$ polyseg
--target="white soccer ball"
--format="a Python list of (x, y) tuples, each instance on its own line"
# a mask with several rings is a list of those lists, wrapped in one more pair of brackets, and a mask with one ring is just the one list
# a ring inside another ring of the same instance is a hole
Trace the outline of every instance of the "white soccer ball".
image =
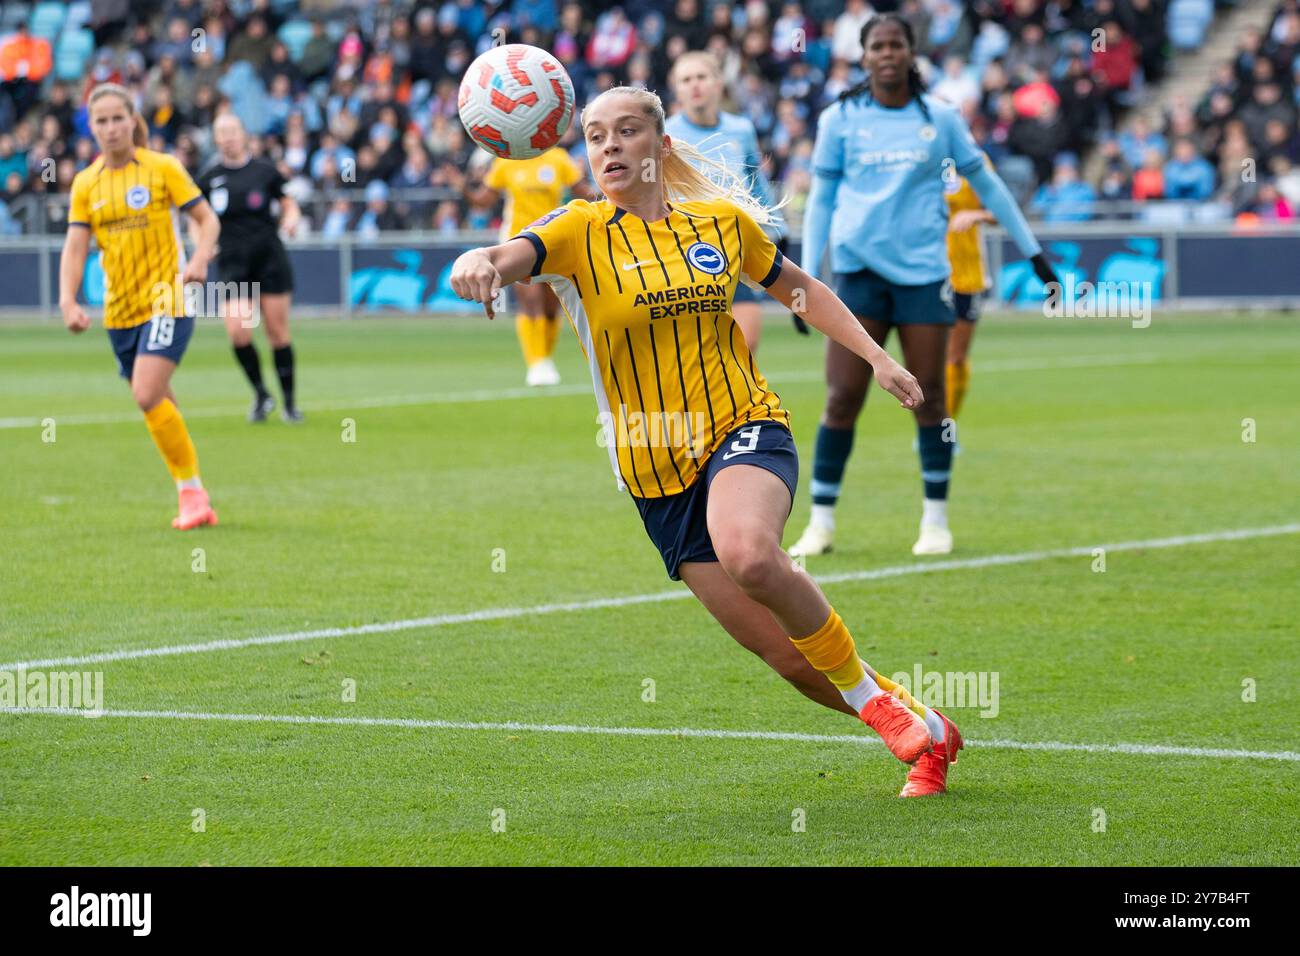
[(507, 44), (492, 48), (473, 61), (461, 82), (458, 97), (459, 115), (466, 130), (475, 142), (498, 157), (515, 160), (532, 158), (555, 146), (567, 130), (572, 120), (575, 98), (572, 81), (561, 63), (547, 51), (527, 44)]

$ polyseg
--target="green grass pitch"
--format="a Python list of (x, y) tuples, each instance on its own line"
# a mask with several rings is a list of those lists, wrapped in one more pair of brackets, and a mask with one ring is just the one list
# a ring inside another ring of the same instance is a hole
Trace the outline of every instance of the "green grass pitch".
[[(509, 320), (299, 320), (294, 327), (305, 425), (246, 424), (247, 391), (217, 324), (203, 323), (174, 382), (221, 525), (189, 534), (173, 532), (174, 493), (99, 329), (73, 339), (56, 323), (0, 323), (0, 664), (339, 628), (337, 636), (43, 668), (103, 671), (106, 717), (0, 713), (0, 864), (1097, 864), (1295, 864), (1297, 860), (1300, 550), (1300, 501), (1297, 320), (1286, 314), (1157, 315), (1146, 330), (1121, 321), (990, 315), (980, 323), (951, 496), (955, 569), (845, 579), (825, 586), (869, 661), (882, 671), (997, 672), (998, 715), (952, 710), (968, 741), (945, 798), (897, 800), (905, 772), (858, 722), (811, 705), (732, 641), (692, 600), (665, 599), (530, 613), (530, 607), (674, 592), (628, 498), (615, 492), (580, 351), (566, 331), (558, 357), (566, 385), (549, 393), (527, 392)], [(836, 553), (808, 563), (815, 576), (909, 566), (921, 496), (911, 417), (874, 386), (845, 483)], [(758, 362), (791, 411), (804, 468), (785, 543), (806, 521), (812, 445), (822, 398), (820, 338), (803, 339), (772, 315)], [(1274, 534), (1108, 550), (1100, 573), (1092, 546), (1270, 527)], [(176, 718), (175, 713), (342, 719), (335, 723)], [(362, 626), (509, 608), (521, 611), (360, 631)], [(636, 729), (773, 732), (787, 737), (629, 733)]]

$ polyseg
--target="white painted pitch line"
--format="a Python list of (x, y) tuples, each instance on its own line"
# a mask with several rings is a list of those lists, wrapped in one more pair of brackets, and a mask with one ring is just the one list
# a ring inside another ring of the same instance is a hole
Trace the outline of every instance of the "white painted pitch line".
[[(738, 740), (785, 741), (830, 744), (881, 745), (879, 738), (860, 735), (828, 735), (792, 732), (681, 728), (611, 727), (589, 725), (454, 721), (410, 718), (338, 717), (307, 715), (275, 715), (177, 711), (119, 710), (89, 711), (69, 708), (0, 708), (0, 715), (74, 716), (90, 719), (104, 718), (231, 722), (443, 730), (552, 733), (585, 735), (692, 738)], [(1028, 742), (995, 739), (986, 741), (965, 740), (966, 747), (982, 749), (1071, 752), (1234, 759), (1252, 759), (1300, 762), (1300, 753), (1285, 751), (1254, 751), (1239, 749), (1136, 744), (1091, 744), (1054, 741)]]
[[(397, 395), (341, 401), (301, 404), (304, 412), (343, 411), (357, 409), (476, 403), (496, 401), (580, 396), (592, 393), (590, 383), (555, 386), (541, 389), (527, 387)], [(980, 373), (1051, 370), (1061, 368), (1122, 366), (1182, 362), (1188, 356), (1161, 356), (1154, 352), (1124, 356), (1079, 356), (1039, 360), (987, 360), (976, 365)], [(59, 425), (80, 425), (136, 423), (140, 421), (139, 413), (122, 413), (48, 415)], [(775, 386), (821, 381), (825, 374), (819, 369), (767, 375), (769, 382)], [(184, 412), (186, 419), (233, 417), (245, 414), (247, 407), (190, 408)], [(43, 417), (22, 417), (0, 418), (0, 430), (42, 427)]]
[[(355, 626), (330, 628), (207, 642), (120, 650), (84, 655), (0, 664), (0, 670), (6, 671), (80, 665), (225, 650), (436, 627), (459, 624), (593, 610), (692, 598), (691, 592), (685, 589), (525, 607), (504, 607)], [(1300, 533), (1300, 522), (1282, 525), (1215, 532), (1069, 548), (910, 564), (817, 576), (813, 579), (823, 584), (883, 579), (906, 575), (1017, 564), (1072, 557), (1091, 557), (1097, 548), (1112, 552), (1173, 548), (1199, 544), (1260, 538)]]

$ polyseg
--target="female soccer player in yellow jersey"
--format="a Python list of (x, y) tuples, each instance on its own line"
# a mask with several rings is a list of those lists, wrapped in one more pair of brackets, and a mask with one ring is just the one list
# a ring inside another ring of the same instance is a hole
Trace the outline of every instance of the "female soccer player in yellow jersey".
[[(516, 235), (530, 223), (562, 203), (566, 189), (590, 199), (590, 191), (579, 188), (584, 178), (583, 172), (565, 150), (557, 146), (536, 157), (525, 160), (494, 159), (483, 181), (485, 188), (506, 195), (501, 231), (502, 242)], [(516, 330), (527, 368), (526, 385), (544, 386), (560, 384), (559, 374), (552, 358), (559, 331), (558, 304), (554, 295), (546, 285), (521, 285), (516, 288), (517, 300)]]
[[(147, 129), (126, 88), (104, 83), (93, 90), (88, 101), (90, 125), (102, 155), (73, 179), (68, 229), (60, 265), (60, 307), (66, 327), (76, 335), (88, 329), (91, 320), (75, 299), (81, 284), (92, 231), (101, 250), (104, 276), (104, 322), (123, 378), (127, 379), (152, 437), (177, 484), (180, 512), (171, 524), (181, 530), (218, 522), (200, 478), (195, 449), (169, 383), (193, 332), (194, 318), (183, 315), (182, 288), (188, 282), (203, 282), (220, 232), (219, 221), (182, 165), (171, 156), (146, 149)], [(192, 258), (185, 264), (173, 207), (186, 210), (199, 226), (199, 241)]]
[(579, 116), (594, 177), (606, 201), (576, 200), (551, 212), (505, 243), (464, 253), (454, 264), (450, 283), (459, 296), (484, 303), (491, 317), (493, 298), (504, 285), (538, 276), (555, 289), (588, 361), (613, 469), (620, 489), (628, 488), (672, 578), (683, 580), (724, 629), (807, 696), (830, 708), (855, 715), (879, 733), (892, 753), (930, 781), (924, 792), (943, 792), (948, 764), (962, 743), (954, 725), (861, 662), (849, 630), (818, 587), (781, 549), (782, 532), (792, 504), (799, 465), (785, 409), (756, 367), (730, 311), (741, 271), (761, 283), (773, 297), (872, 365), (879, 383), (909, 409), (924, 400), (915, 379), (875, 343), (827, 287), (784, 258), (760, 227), (769, 215), (740, 180), (665, 134), (660, 98), (651, 92), (619, 86), (596, 97)]
[[(989, 288), (990, 282), (984, 259), (979, 225), (983, 223), (996, 223), (996, 217), (983, 207), (968, 180), (954, 172), (951, 182), (945, 182), (945, 197), (949, 212), (947, 247), (954, 297), (955, 322), (948, 340), (945, 373), (946, 412), (949, 418), (956, 419), (969, 384), (970, 375), (969, 352), (975, 326), (979, 317), (980, 296)], [(986, 155), (984, 164), (990, 165)]]

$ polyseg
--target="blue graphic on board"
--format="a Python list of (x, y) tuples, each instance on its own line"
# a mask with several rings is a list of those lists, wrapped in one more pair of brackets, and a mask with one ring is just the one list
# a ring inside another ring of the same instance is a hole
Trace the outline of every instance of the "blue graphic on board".
[(1133, 238), (1126, 240), (1126, 245), (1133, 251), (1115, 253), (1105, 259), (1098, 271), (1097, 281), (1132, 284), (1143, 283), (1150, 291), (1151, 301), (1160, 301), (1166, 268), (1166, 264), (1159, 254), (1159, 242), (1153, 238)]
[[(1078, 241), (1050, 241), (1044, 244), (1044, 252), (1052, 263), (1065, 289), (1079, 289), (1083, 283), (1111, 283), (1128, 287), (1140, 283), (1152, 302), (1162, 299), (1167, 264), (1161, 254), (1160, 240), (1153, 237), (1131, 237), (1124, 239), (1085, 239)], [(1007, 258), (998, 276), (997, 287), (999, 298), (1007, 304), (1028, 308), (1039, 308), (1045, 297), (1044, 285), (1035, 274), (1031, 263), (1021, 258), (1012, 246), (1004, 253)]]
[(104, 302), (104, 294), (105, 278), (101, 258), (101, 251), (97, 248), (88, 254), (83, 276), (82, 295), (85, 300), (85, 304), (93, 306), (102, 306)]
[[(374, 265), (352, 270), (349, 286), (352, 306), (371, 310), (394, 309), (411, 312), (426, 311), (474, 312), (482, 308), (478, 304), (461, 300), (454, 292), (450, 284), (450, 273), (455, 257), (448, 258), (447, 253), (428, 255), (415, 249), (397, 249), (388, 254), (400, 267)], [(443, 267), (434, 273), (440, 259), (444, 260)], [(364, 258), (360, 250), (356, 258)]]

